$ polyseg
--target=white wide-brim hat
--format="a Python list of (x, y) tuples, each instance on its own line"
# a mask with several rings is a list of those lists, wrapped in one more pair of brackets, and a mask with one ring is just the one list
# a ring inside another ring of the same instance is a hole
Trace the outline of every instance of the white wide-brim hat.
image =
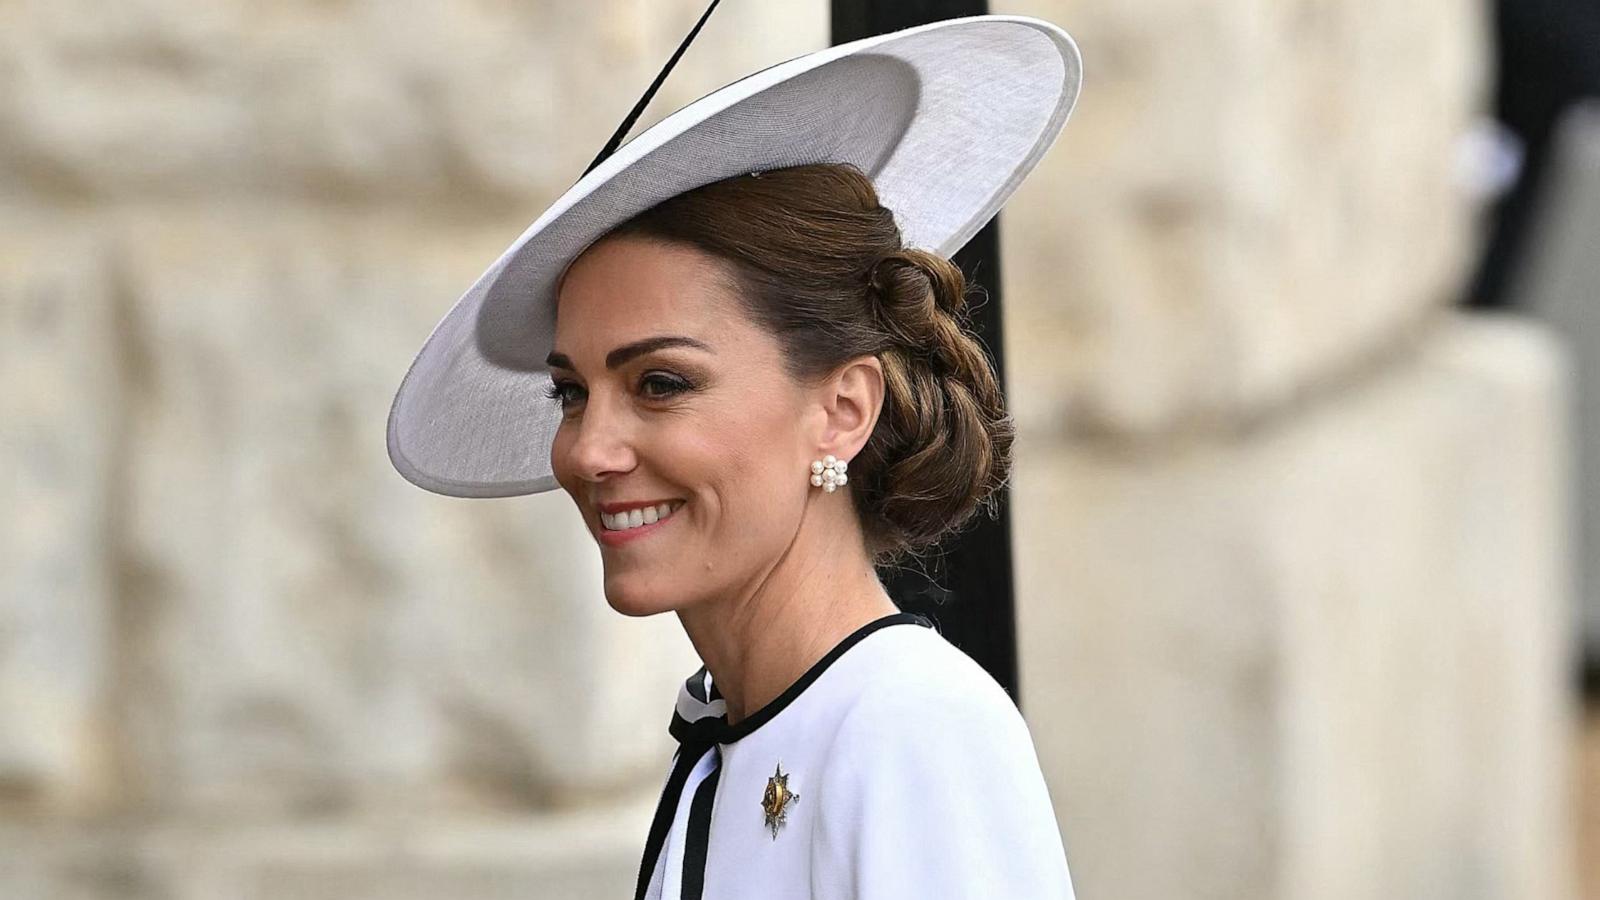
[(1081, 57), (1069, 34), (1046, 21), (1018, 16), (979, 16), (938, 22), (831, 47), (759, 71), (695, 101), (639, 134), (586, 174), (527, 229), (453, 306), (427, 339), (399, 387), (388, 421), (387, 451), (403, 477), (429, 491), (460, 497), (501, 497), (543, 492), (557, 487), (550, 465), (551, 443), (562, 416), (558, 402), (546, 396), (558, 280), (569, 264), (613, 227), (680, 193), (743, 173), (823, 162), (852, 163), (870, 177), (883, 205), (892, 211), (906, 245), (950, 257), (992, 218), (1055, 141), (1076, 101), (1081, 81)]

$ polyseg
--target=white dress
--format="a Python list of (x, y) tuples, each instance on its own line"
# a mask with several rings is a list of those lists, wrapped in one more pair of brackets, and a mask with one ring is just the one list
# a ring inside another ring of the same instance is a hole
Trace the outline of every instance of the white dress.
[(958, 898), (1013, 898), (1071, 900), (1073, 892), (1061, 837), (1028, 728), (1009, 696), (988, 673), (948, 641), (922, 616), (897, 612), (871, 622), (844, 639), (779, 697), (733, 726), (727, 725), (725, 704), (704, 666), (683, 685), (669, 730), (680, 743), (656, 811), (638, 877), (635, 900), (784, 900), (938, 900)]

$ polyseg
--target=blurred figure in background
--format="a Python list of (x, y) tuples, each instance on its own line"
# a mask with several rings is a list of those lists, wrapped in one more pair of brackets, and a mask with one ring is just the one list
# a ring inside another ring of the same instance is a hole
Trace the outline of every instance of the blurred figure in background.
[(1522, 168), (1514, 183), (1495, 205), (1490, 235), (1472, 287), (1465, 300), (1469, 306), (1488, 308), (1514, 306), (1514, 296), (1508, 288), (1512, 274), (1526, 255), (1529, 224), (1537, 216), (1554, 129), (1562, 113), (1585, 98), (1600, 98), (1600, 0), (1497, 0), (1494, 4), (1497, 73), (1495, 92), (1495, 114), (1522, 146)]

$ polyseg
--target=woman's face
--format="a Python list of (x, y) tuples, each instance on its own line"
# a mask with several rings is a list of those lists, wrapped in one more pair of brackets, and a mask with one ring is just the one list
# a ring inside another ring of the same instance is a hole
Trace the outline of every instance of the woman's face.
[(551, 373), (564, 413), (552, 447), (552, 468), (601, 548), (607, 602), (622, 613), (639, 616), (683, 608), (760, 580), (794, 538), (810, 488), (807, 426), (819, 413), (807, 412), (806, 390), (786, 374), (778, 341), (745, 316), (717, 259), (688, 246), (626, 236), (609, 238), (591, 247), (568, 271), (560, 291)]

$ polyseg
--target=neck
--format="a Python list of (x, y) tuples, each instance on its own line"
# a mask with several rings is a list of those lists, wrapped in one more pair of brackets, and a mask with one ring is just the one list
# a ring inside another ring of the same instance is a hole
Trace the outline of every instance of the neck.
[(850, 633), (873, 620), (898, 611), (876, 576), (853, 513), (845, 509), (848, 522), (824, 527), (802, 527), (776, 563), (728, 596), (709, 598), (678, 612), (680, 621), (726, 703), (730, 725), (770, 703)]

